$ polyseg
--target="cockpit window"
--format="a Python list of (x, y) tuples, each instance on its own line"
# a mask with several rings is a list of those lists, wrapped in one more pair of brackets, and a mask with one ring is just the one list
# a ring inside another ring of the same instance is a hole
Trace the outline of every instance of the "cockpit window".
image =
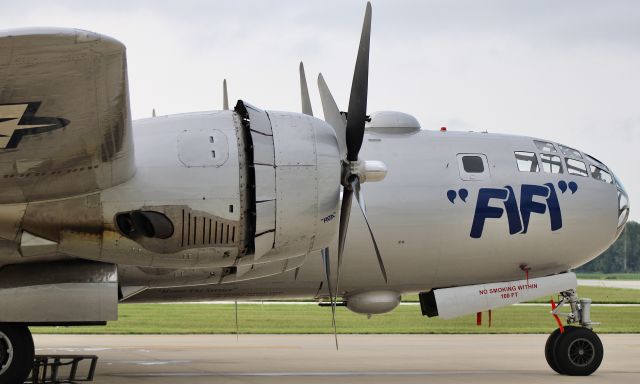
[(580, 159), (582, 158), (582, 156), (579, 151), (576, 150), (572, 148), (561, 145), (559, 146), (561, 150), (561, 151), (565, 156), (572, 157)]
[(566, 162), (567, 170), (569, 174), (576, 175), (584, 177), (588, 177), (587, 168), (584, 162), (577, 160), (569, 158), (566, 158)]
[(608, 183), (613, 184), (613, 179), (611, 175), (606, 171), (603, 169), (599, 167), (594, 165), (590, 165), (590, 169), (592, 177), (595, 179)]
[(544, 172), (549, 173), (557, 173), (555, 174), (563, 173), (562, 163), (560, 157), (558, 156), (545, 153), (541, 153), (540, 158)]
[(477, 156), (462, 156), (462, 160), (464, 171), (468, 173), (484, 173), (484, 165), (481, 157)]
[(543, 152), (554, 153), (556, 152), (556, 149), (553, 143), (538, 140), (534, 140), (534, 142), (539, 151)]
[(587, 154), (585, 154), (585, 156), (591, 163), (596, 164), (600, 166), (600, 168), (605, 169), (606, 167), (603, 162), (602, 162), (594, 157)]
[(539, 172), (539, 167), (537, 158), (535, 153), (520, 151), (516, 151), (515, 156), (516, 160), (519, 171), (524, 172)]

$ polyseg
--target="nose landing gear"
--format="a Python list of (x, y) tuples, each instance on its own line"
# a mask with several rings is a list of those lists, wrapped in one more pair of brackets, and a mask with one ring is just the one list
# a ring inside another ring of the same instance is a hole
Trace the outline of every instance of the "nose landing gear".
[(552, 315), (557, 315), (561, 307), (566, 304), (570, 305), (571, 311), (567, 316), (567, 323), (580, 325), (557, 328), (548, 338), (545, 347), (545, 357), (550, 367), (559, 374), (575, 376), (588, 376), (597, 370), (603, 360), (603, 346), (597, 334), (592, 331), (592, 323), (590, 317), (591, 299), (578, 299), (575, 290), (561, 292), (561, 303), (552, 311)]

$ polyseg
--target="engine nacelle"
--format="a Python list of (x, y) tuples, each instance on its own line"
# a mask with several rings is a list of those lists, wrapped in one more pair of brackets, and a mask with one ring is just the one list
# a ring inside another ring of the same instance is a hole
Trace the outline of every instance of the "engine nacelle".
[(265, 261), (298, 256), (325, 247), (336, 233), (339, 198), (340, 159), (335, 134), (332, 128), (323, 121), (307, 115), (287, 112), (262, 111), (245, 103), (239, 102), (235, 110), (244, 117), (243, 122), (250, 135), (245, 135), (245, 145), (250, 146), (253, 152), (253, 159), (248, 158), (249, 180), (254, 176), (255, 184), (255, 259)]
[(19, 257), (46, 258), (62, 255), (142, 267), (175, 268), (204, 268), (212, 271), (184, 278), (221, 282), (279, 273), (298, 267), (309, 252), (326, 247), (337, 232), (341, 165), (336, 136), (332, 128), (324, 121), (302, 114), (282, 112), (266, 112), (239, 101), (234, 111), (208, 112), (147, 119), (136, 123), (134, 133), (136, 152), (136, 175), (121, 185), (83, 196), (2, 207), (0, 214), (0, 237), (18, 243)]
[(401, 303), (401, 296), (398, 292), (381, 290), (382, 291), (369, 291), (352, 294), (345, 297), (346, 305), (348, 309), (356, 313), (370, 315), (386, 313), (395, 309)]

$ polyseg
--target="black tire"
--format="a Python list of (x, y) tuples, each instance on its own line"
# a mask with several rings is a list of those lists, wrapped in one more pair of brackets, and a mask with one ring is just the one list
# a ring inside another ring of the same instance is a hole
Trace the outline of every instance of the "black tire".
[(27, 326), (18, 324), (0, 324), (0, 384), (23, 384), (28, 377), (33, 366), (34, 352), (34, 346), (31, 334)]
[(591, 330), (587, 328), (577, 327), (569, 327), (572, 331), (566, 332), (557, 338), (554, 350), (555, 356), (555, 362), (559, 370), (564, 374), (574, 376), (586, 376), (590, 375), (597, 370), (601, 363), (603, 358), (603, 347), (600, 338)]
[(561, 334), (559, 328), (552, 332), (549, 336), (546, 342), (545, 347), (545, 357), (548, 364), (554, 371), (560, 374), (564, 374), (559, 369), (555, 361), (555, 352), (554, 352), (556, 344), (558, 338)]
[(558, 365), (556, 355), (556, 350), (559, 338), (563, 335), (573, 331), (579, 328), (572, 326), (564, 326), (564, 333), (560, 333), (560, 328), (556, 329), (549, 337), (545, 345), (545, 357), (549, 366), (556, 372), (560, 374), (566, 374), (562, 370), (562, 368)]

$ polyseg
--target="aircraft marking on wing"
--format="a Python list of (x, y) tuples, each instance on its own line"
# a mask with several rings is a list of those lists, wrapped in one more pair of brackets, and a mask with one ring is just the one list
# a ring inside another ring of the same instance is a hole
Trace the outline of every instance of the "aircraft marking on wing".
[(48, 132), (65, 127), (69, 124), (69, 120), (56, 117), (41, 117), (35, 115), (42, 102), (28, 102), (26, 103), (17, 103), (0, 105), (0, 149), (11, 149), (16, 148), (21, 140), (23, 136)]
[[(471, 238), (482, 238), (484, 226), (487, 219), (500, 219), (506, 210), (510, 235), (527, 233), (532, 214), (549, 214), (551, 231), (557, 231), (563, 227), (562, 212), (554, 183), (545, 183), (544, 185), (522, 184), (520, 188), (520, 201), (517, 200), (513, 187), (509, 186), (502, 188), (479, 188), (470, 234)], [(449, 189), (446, 194), (449, 201), (453, 204), (458, 196), (465, 204), (469, 193), (467, 189), (463, 188), (457, 191)], [(569, 190), (574, 195), (578, 189), (577, 183), (561, 181), (557, 185), (562, 195)], [(502, 201), (503, 207), (489, 205), (493, 199)], [(541, 197), (545, 202), (534, 201), (534, 197)]]

